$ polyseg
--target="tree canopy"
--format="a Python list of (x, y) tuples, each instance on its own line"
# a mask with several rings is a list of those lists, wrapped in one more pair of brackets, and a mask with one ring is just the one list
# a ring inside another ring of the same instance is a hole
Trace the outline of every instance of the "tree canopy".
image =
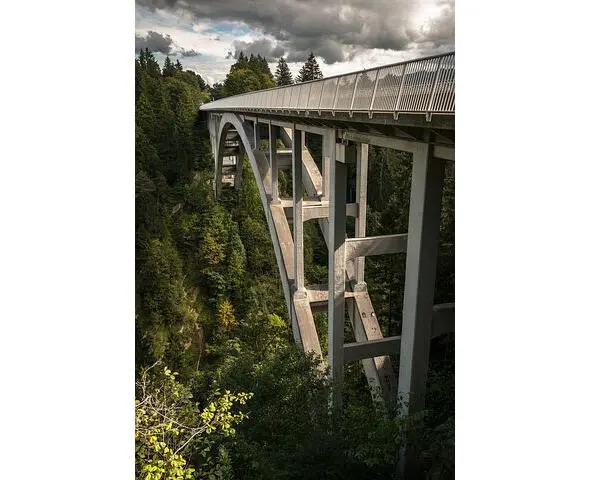
[(321, 71), (317, 61), (312, 51), (309, 55), (307, 60), (300, 70), (296, 80), (297, 83), (324, 78)]
[(275, 82), (269, 68), (267, 60), (259, 55), (255, 57), (252, 53), (248, 59), (241, 50), (238, 56), (237, 61), (231, 66), (230, 71), (226, 77), (222, 88), (215, 91), (222, 97), (263, 89), (275, 87)]
[(275, 73), (275, 81), (277, 86), (281, 86), (290, 85), (294, 83), (291, 72), (285, 58), (281, 57), (278, 62), (278, 64)]

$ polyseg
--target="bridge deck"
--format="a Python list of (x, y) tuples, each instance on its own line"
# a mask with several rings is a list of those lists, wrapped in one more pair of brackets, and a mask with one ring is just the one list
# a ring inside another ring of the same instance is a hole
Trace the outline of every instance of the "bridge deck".
[[(455, 51), (450, 53), (417, 59), (327, 78), (232, 96), (207, 103), (201, 106), (199, 110), (215, 112), (232, 112), (258, 116), (270, 116), (287, 122), (294, 121), (322, 125), (330, 125), (337, 128), (349, 128), (353, 125), (368, 132), (370, 128), (384, 131), (384, 127), (399, 125), (453, 130), (455, 114)], [(386, 134), (391, 134), (391, 128), (385, 128)]]

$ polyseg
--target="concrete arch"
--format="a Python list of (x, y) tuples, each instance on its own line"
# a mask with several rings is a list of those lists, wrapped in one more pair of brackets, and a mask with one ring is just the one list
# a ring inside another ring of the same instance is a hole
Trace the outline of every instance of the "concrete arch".
[(291, 295), (291, 283), (289, 279), (273, 217), (269, 200), (270, 196), (270, 170), (267, 159), (264, 153), (251, 147), (254, 139), (254, 132), (251, 126), (234, 113), (224, 113), (214, 121), (216, 134), (214, 154), (216, 170), (216, 186), (221, 180), (221, 170), (224, 144), (228, 131), (233, 128), (237, 131), (245, 154), (248, 159), (257, 184), (272, 242), (281, 279), (284, 296), (289, 312), (294, 338), (297, 343), (302, 343), (300, 331), (295, 315)]

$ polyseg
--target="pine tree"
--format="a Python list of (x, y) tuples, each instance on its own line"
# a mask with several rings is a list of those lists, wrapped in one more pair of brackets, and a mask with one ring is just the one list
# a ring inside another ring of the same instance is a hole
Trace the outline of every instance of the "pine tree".
[(234, 72), (236, 70), (248, 68), (250, 68), (248, 59), (241, 50), (239, 53), (239, 55), (236, 63), (231, 66), (230, 73)]
[(199, 88), (202, 90), (206, 90), (208, 85), (207, 84), (199, 74), (196, 74), (196, 76)]
[(178, 59), (177, 60), (175, 64), (175, 70), (178, 72), (182, 72), (183, 70), (183, 69), (182, 65)]
[(312, 80), (324, 78), (319, 66), (313, 53), (311, 52), (304, 66), (300, 69), (298, 77), (296, 78), (296, 82), (304, 82)]
[[(160, 77), (161, 73), (160, 67), (154, 57), (151, 51), (147, 47), (145, 50), (143, 62), (144, 61), (143, 67), (151, 77)], [(140, 57), (140, 64), (142, 63), (142, 59)]]
[(224, 84), (220, 82), (218, 82), (213, 84), (212, 88), (211, 97), (212, 95), (212, 100), (217, 100), (223, 98), (224, 94), (223, 88)]
[(168, 56), (167, 56), (165, 60), (164, 66), (162, 72), (163, 76), (168, 77), (173, 76), (176, 70), (174, 65)]
[(285, 59), (281, 57), (278, 63), (275, 74), (275, 80), (278, 86), (289, 85), (294, 83), (292, 75), (287, 63)]
[(257, 73), (260, 73), (268, 75), (272, 78), (272, 74), (269, 67), (268, 63), (265, 57), (262, 57), (259, 53), (256, 58), (257, 68)]
[(147, 68), (146, 51), (145, 53), (144, 49), (140, 49), (139, 56), (140, 67), (144, 70), (148, 69)]

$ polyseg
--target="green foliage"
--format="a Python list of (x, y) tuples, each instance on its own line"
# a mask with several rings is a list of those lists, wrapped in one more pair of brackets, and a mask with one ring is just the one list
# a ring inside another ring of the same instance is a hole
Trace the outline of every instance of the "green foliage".
[(278, 62), (275, 74), (275, 81), (277, 86), (281, 86), (290, 85), (294, 83), (291, 72), (285, 58), (281, 57)]
[(235, 319), (233, 308), (230, 302), (226, 299), (221, 301), (218, 310), (218, 317), (220, 326), (224, 329), (230, 329), (236, 326), (236, 317)]
[(297, 83), (324, 78), (317, 61), (312, 51), (307, 60), (300, 70), (296, 80)]
[[(224, 84), (220, 92), (221, 96), (229, 96), (267, 88), (272, 88), (275, 83), (266, 59), (259, 55), (255, 58), (252, 54), (248, 60), (241, 51), (240, 52), (237, 62), (231, 66), (230, 71), (226, 77)], [(215, 98), (217, 98), (218, 91), (216, 91), (216, 85), (214, 85)]]
[(216, 100), (222, 98), (223, 98), (224, 94), (223, 87), (223, 83), (215, 83), (212, 87), (212, 93), (211, 91), (212, 100)]
[[(204, 478), (223, 478), (216, 473), (229, 470), (227, 456), (215, 455), (213, 448), (226, 438), (236, 435), (235, 426), (246, 418), (245, 414), (235, 409), (235, 405), (245, 405), (247, 400), (251, 399), (253, 394), (214, 391), (205, 407), (200, 409), (198, 404), (193, 401), (191, 392), (176, 379), (177, 374), (158, 362), (151, 367), (142, 370), (136, 385), (135, 415), (136, 419), (135, 440), (136, 480), (186, 480)], [(190, 455), (198, 456), (201, 464), (196, 468), (189, 466), (188, 459)]]
[[(169, 61), (165, 64), (167, 76), (161, 75), (150, 51), (142, 51), (136, 63), (136, 201), (136, 304), (137, 322), (136, 349), (138, 365), (145, 365), (161, 357), (176, 368), (195, 368), (200, 358), (201, 323), (207, 319), (207, 312), (203, 312), (202, 302), (195, 297), (195, 268), (187, 269), (186, 264), (194, 263), (203, 235), (202, 221), (213, 204), (208, 183), (211, 177), (207, 172), (195, 177), (194, 170), (198, 165), (209, 165), (206, 132), (196, 130), (198, 105), (209, 96), (200, 89), (194, 73), (183, 72)], [(183, 81), (188, 76), (193, 82)], [(187, 284), (187, 277), (193, 281)]]
[(345, 397), (347, 402), (342, 413), (330, 413), (328, 408), (331, 386), (319, 372), (317, 360), (305, 355), (295, 346), (277, 344), (280, 348), (262, 353), (243, 332), (240, 339), (245, 339), (237, 353), (225, 356), (224, 361), (214, 378), (214, 383), (222, 388), (252, 391), (255, 395), (249, 405), (250, 421), (240, 424), (231, 451), (237, 477), (245, 479), (369, 479), (394, 478), (398, 460), (399, 448), (408, 435), (411, 426), (418, 432), (421, 427), (420, 418), (398, 418), (392, 412), (376, 409), (364, 396), (362, 400), (350, 385), (346, 387)]
[(169, 77), (174, 75), (175, 74), (177, 70), (172, 62), (168, 56), (167, 56), (165, 60), (164, 66), (162, 71), (162, 75), (165, 77)]
[(137, 348), (136, 355), (142, 365), (159, 358), (165, 358), (167, 362), (177, 366), (181, 364), (182, 351), (193, 342), (198, 329), (198, 316), (194, 296), (185, 288), (180, 258), (170, 239), (163, 240), (151, 239), (141, 254), (137, 276), (138, 288), (137, 292), (138, 314), (135, 323), (141, 334), (136, 335)]
[(140, 50), (138, 62), (139, 63), (139, 67), (143, 70), (149, 75), (158, 78), (161, 74), (160, 68), (151, 51), (147, 48), (144, 50)]
[(243, 280), (246, 262), (246, 253), (239, 234), (237, 225), (232, 219), (230, 214), (220, 205), (215, 205), (204, 217), (205, 228), (202, 241), (198, 251), (197, 261), (202, 279), (199, 284), (209, 293), (210, 301), (216, 304), (224, 297), (228, 296), (239, 288)]
[[(412, 157), (408, 154), (370, 145), (369, 156), (368, 185), (373, 185), (368, 191), (367, 235), (380, 235), (406, 233), (408, 228), (412, 167)], [(405, 257), (398, 255), (388, 255), (366, 258), (366, 278), (377, 317), (381, 322), (382, 330), (390, 335), (398, 335), (401, 327), (405, 269)], [(453, 163), (449, 162), (446, 167), (443, 194), (435, 299), (435, 303), (454, 302), (454, 178)]]
[(269, 76), (263, 74), (259, 74), (249, 69), (239, 69), (228, 74), (225, 81), (223, 89), (224, 96), (229, 96), (272, 87), (273, 86), (273, 82)]
[(208, 86), (204, 79), (198, 74), (191, 70), (183, 70), (181, 71), (177, 70), (176, 77), (180, 79), (186, 83), (192, 86), (197, 88), (203, 92), (208, 91)]

